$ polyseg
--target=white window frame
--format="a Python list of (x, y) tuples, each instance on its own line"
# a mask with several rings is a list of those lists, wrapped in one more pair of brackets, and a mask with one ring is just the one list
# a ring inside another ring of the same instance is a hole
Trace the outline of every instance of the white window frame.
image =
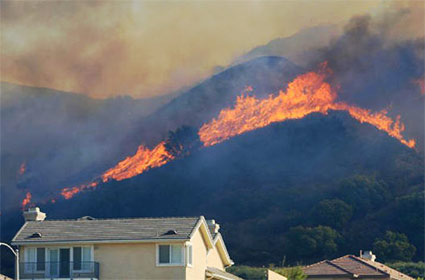
[[(83, 253), (83, 248), (90, 248), (90, 261), (88, 262), (94, 262), (94, 249), (92, 245), (90, 246), (85, 245), (82, 245), (78, 246), (73, 246), (71, 252), (72, 250), (71, 256), (72, 254), (72, 258), (71, 263), (72, 263), (71, 267), (72, 271), (77, 272), (90, 272), (93, 270), (91, 269), (85, 270), (87, 269), (74, 270), (74, 248), (76, 247), (80, 247), (81, 249), (81, 257), (82, 259)], [(81, 259), (82, 264), (84, 261)], [(81, 265), (81, 269), (83, 266), (84, 265)]]
[[(185, 248), (184, 244), (178, 243), (162, 243), (160, 244), (156, 244), (156, 266), (185, 266)], [(180, 263), (160, 263), (159, 260), (160, 259), (159, 252), (159, 246), (169, 246), (170, 250), (169, 254), (170, 258), (170, 262), (171, 260), (171, 246), (174, 246), (172, 245), (177, 245), (181, 246), (181, 258), (182, 262)]]
[[(24, 269), (26, 273), (43, 273), (46, 271), (47, 259), (47, 252), (46, 247), (34, 247), (30, 246), (32, 247), (25, 247), (24, 250), (24, 260), (26, 264), (25, 265)], [(38, 253), (38, 249), (44, 249), (45, 254), (44, 259), (45, 266), (44, 270), (38, 270), (37, 267), (38, 261), (37, 263)], [(28, 255), (29, 250), (33, 250), (35, 251), (34, 258), (35, 256), (35, 260), (33, 261), (28, 260), (29, 256)], [(30, 265), (31, 268), (33, 265), (34, 269), (29, 269), (28, 267), (28, 263), (32, 263)]]
[[(193, 267), (193, 259), (194, 261), (193, 254), (193, 247), (191, 243), (190, 242), (186, 242), (185, 246), (185, 250), (184, 250), (186, 255), (185, 258), (185, 260), (187, 267)], [(191, 262), (189, 262), (189, 259), (191, 253)]]
[[(48, 263), (49, 264), (47, 269), (46, 271), (46, 275), (53, 278), (54, 277), (59, 277), (59, 269), (60, 255), (60, 251), (59, 249), (63, 247), (53, 246), (48, 246), (50, 247), (46, 247), (47, 252), (46, 256), (46, 260)], [(52, 264), (51, 255), (51, 251), (53, 250), (57, 250), (57, 256), (58, 258), (56, 262), (55, 260), (55, 264)], [(53, 275), (52, 274), (51, 267), (52, 269), (53, 265), (56, 267), (57, 274)]]

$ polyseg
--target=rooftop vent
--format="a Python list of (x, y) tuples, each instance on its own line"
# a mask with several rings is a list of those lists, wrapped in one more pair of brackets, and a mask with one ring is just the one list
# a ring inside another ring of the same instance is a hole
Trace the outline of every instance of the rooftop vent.
[(94, 220), (96, 219), (90, 216), (84, 216), (82, 217), (77, 219), (80, 220)]
[(173, 229), (169, 230), (162, 235), (176, 235), (177, 233), (177, 231)]
[(39, 232), (36, 232), (34, 233), (27, 238), (41, 238), (42, 236), (43, 235)]
[(363, 251), (365, 252), (360, 251), (360, 257), (367, 260), (374, 261), (375, 261), (376, 257), (377, 256), (373, 254), (372, 251)]

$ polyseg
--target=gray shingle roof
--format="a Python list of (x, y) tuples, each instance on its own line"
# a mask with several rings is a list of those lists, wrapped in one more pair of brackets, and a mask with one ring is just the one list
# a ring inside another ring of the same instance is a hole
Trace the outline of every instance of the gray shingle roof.
[[(25, 223), (13, 239), (11, 243), (18, 244), (25, 244), (46, 242), (94, 241), (96, 242), (109, 241), (137, 241), (171, 239), (181, 240), (188, 239), (201, 217), (174, 218), (144, 218), (122, 219), (95, 219), (59, 220), (29, 221)], [(40, 233), (42, 237), (30, 237), (35, 233)], [(177, 234), (165, 234), (171, 230), (175, 230)]]

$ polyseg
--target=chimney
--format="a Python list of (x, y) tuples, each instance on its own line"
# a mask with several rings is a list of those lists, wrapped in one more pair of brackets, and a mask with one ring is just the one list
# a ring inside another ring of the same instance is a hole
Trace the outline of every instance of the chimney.
[(217, 234), (220, 228), (220, 225), (216, 223), (214, 219), (210, 220), (208, 220), (207, 223), (210, 229), (211, 233)]
[(26, 222), (29, 221), (41, 221), (45, 220), (46, 216), (46, 214), (42, 212), (41, 212), (39, 207), (34, 207), (30, 208), (26, 211), (24, 211), (23, 215)]
[(375, 261), (376, 257), (377, 256), (373, 254), (372, 251), (366, 251), (362, 252), (361, 250), (361, 254), (360, 257), (367, 260), (374, 261)]

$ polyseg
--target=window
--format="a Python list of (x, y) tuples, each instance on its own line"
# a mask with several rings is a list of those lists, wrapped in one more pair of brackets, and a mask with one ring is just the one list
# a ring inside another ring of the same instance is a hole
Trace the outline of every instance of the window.
[(181, 245), (158, 245), (158, 264), (163, 265), (182, 265), (183, 263), (183, 246)]
[(91, 262), (92, 258), (91, 249), (90, 247), (74, 247), (73, 250), (73, 261), (74, 265), (73, 269), (76, 270), (82, 270), (87, 271), (91, 269)]
[(81, 247), (74, 247), (73, 250), (73, 269), (76, 270), (81, 270), (81, 264), (82, 258)]
[(193, 258), (192, 256), (193, 252), (192, 245), (188, 244), (190, 245), (187, 245), (187, 264), (191, 266), (192, 264), (192, 258)]
[(39, 271), (44, 271), (45, 269), (45, 248), (37, 248), (37, 259), (36, 270)]
[(44, 271), (45, 269), (45, 248), (34, 248), (28, 247), (30, 248), (25, 248), (25, 271), (27, 272)]
[(49, 256), (49, 262), (50, 264), (49, 269), (50, 271), (46, 274), (52, 277), (58, 277), (59, 275), (59, 249), (57, 248), (51, 248), (48, 250)]

